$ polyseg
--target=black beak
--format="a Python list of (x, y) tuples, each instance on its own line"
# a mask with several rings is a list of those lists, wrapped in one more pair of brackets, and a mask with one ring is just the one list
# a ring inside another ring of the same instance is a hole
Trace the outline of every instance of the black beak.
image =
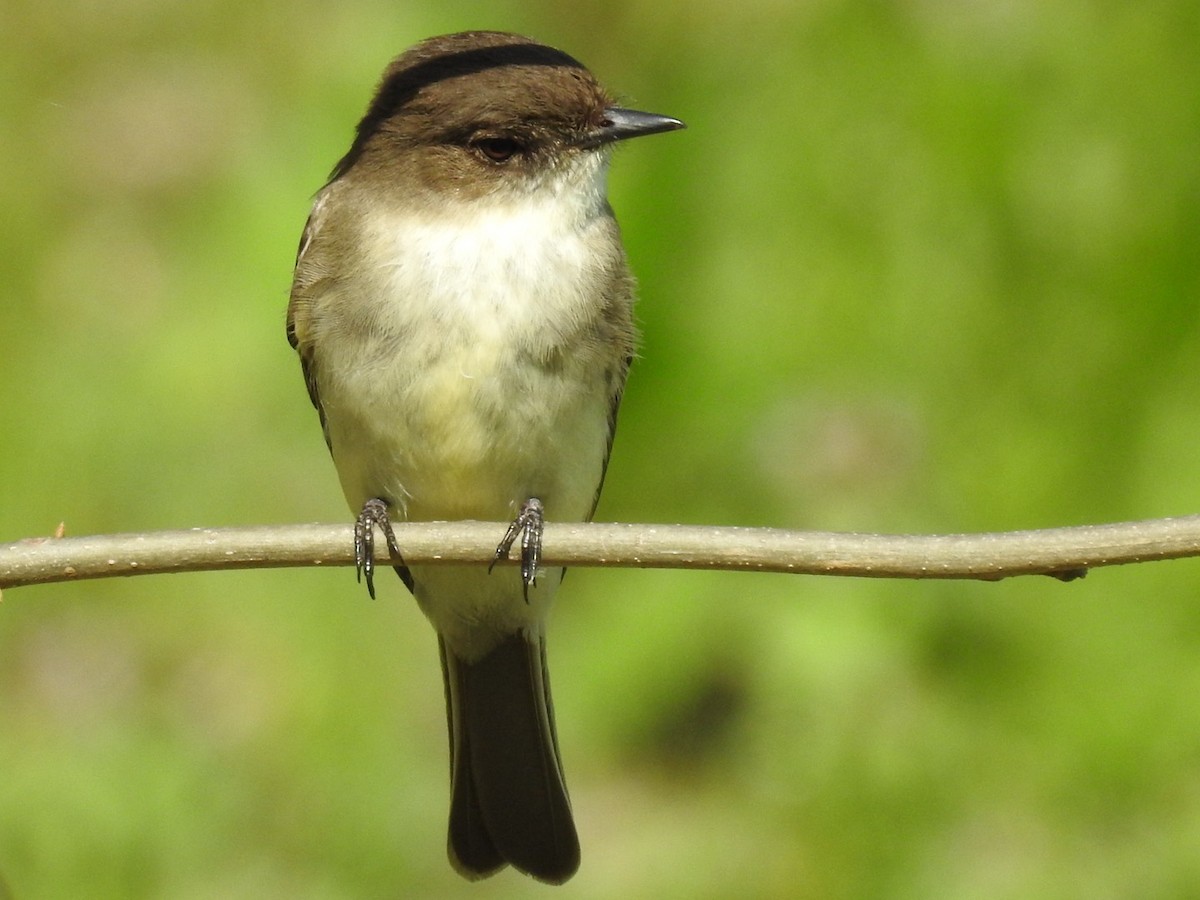
[(577, 143), (580, 148), (589, 149), (634, 137), (678, 130), (686, 127), (682, 121), (672, 117), (617, 107), (606, 108), (604, 119), (600, 125), (583, 136)]

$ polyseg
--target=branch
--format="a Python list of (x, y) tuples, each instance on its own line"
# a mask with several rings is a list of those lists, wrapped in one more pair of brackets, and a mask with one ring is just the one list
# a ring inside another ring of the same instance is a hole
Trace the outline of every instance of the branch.
[[(891, 535), (792, 531), (762, 528), (613, 524), (546, 524), (542, 562), (546, 565), (743, 570), (791, 573), (906, 578), (956, 578), (994, 580), (1014, 575), (1045, 574), (1068, 580), (1096, 567), (1200, 555), (1200, 515), (1137, 522), (1028, 531), (958, 535)], [(105, 577), (190, 571), (353, 564), (352, 525), (298, 525), (208, 528), (138, 534), (30, 539), (0, 546), (0, 588)], [(506, 525), (477, 522), (396, 523), (395, 532), (407, 563), (488, 565)], [(387, 548), (377, 540), (377, 560), (387, 562)]]

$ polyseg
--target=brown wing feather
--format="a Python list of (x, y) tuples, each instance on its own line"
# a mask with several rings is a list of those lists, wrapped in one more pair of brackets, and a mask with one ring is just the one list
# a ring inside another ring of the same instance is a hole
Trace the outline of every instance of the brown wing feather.
[(307, 339), (307, 330), (311, 304), (310, 296), (316, 279), (306, 264), (306, 255), (311, 248), (321, 222), (325, 196), (323, 191), (318, 197), (308, 218), (299, 244), (287, 314), (286, 332), (289, 343), (298, 353), (308, 394), (313, 405), (317, 411), (326, 443), (332, 450), (325, 412), (320, 399), (317, 375), (317, 365), (312, 345)]

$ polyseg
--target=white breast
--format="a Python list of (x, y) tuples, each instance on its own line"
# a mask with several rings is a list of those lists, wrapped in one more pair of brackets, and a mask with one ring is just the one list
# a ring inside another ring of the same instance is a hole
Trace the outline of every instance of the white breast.
[[(542, 496), (550, 518), (581, 519), (588, 514), (606, 453), (609, 410), (607, 377), (593, 365), (573, 365), (572, 343), (597, 312), (595, 288), (587, 277), (597, 240), (611, 240), (605, 222), (603, 167), (597, 167), (588, 192), (547, 190), (502, 201), (451, 205), (441, 215), (377, 214), (363, 226), (361, 251), (367, 262), (360, 277), (341, 280), (337, 302), (325, 306), (324, 328), (356, 333), (357, 341), (321, 341), (325, 354), (317, 371), (335, 459), (349, 503), (356, 508), (370, 496), (386, 496), (412, 519), (507, 518), (527, 496)], [(538, 362), (556, 352), (567, 364), (551, 369)]]

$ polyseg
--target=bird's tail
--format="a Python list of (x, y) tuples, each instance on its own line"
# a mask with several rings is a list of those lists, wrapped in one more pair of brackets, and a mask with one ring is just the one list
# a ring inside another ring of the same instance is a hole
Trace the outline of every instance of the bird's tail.
[(475, 880), (489, 876), (507, 864), (541, 881), (559, 884), (569, 879), (579, 867), (580, 851), (559, 757), (545, 656), (544, 637), (520, 632), (510, 635), (480, 660), (468, 663), (457, 657), (441, 638), (439, 642), (445, 682), (450, 740), (451, 790), (448, 849), (451, 863), (462, 876)]

